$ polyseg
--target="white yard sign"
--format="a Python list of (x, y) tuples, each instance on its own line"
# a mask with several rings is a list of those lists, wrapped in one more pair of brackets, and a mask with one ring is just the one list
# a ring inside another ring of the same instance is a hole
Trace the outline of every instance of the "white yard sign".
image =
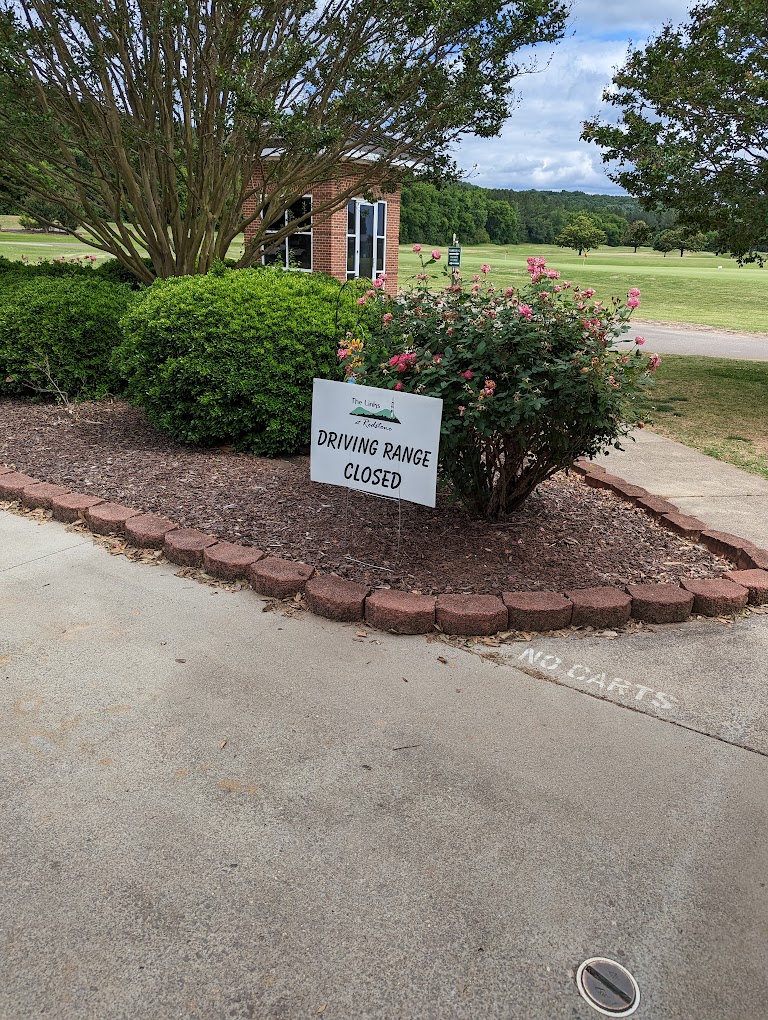
[(317, 481), (434, 507), (442, 406), (442, 400), (386, 389), (314, 379), (311, 437), (311, 480)]

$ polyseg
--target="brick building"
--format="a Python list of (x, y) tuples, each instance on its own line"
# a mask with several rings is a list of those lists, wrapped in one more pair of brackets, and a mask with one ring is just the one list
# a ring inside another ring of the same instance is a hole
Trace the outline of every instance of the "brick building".
[[(280, 243), (274, 251), (263, 256), (264, 262), (275, 262), (300, 271), (325, 273), (343, 281), (358, 278), (374, 279), (384, 272), (387, 278), (385, 289), (394, 295), (397, 287), (399, 230), (400, 220), (400, 191), (383, 191), (372, 186), (360, 187), (359, 197), (352, 197), (334, 213), (312, 216), (312, 209), (321, 208), (338, 195), (355, 193), (355, 183), (361, 178), (351, 163), (342, 175), (315, 185), (285, 213), (287, 223), (294, 219), (298, 221), (297, 230)], [(253, 237), (257, 227), (257, 222), (246, 230), (246, 242)], [(363, 198), (364, 191), (371, 197)]]

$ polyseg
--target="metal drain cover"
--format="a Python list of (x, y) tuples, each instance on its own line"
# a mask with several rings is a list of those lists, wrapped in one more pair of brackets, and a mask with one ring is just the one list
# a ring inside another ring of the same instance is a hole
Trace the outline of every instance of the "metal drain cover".
[(597, 1011), (605, 1016), (618, 1017), (628, 1017), (636, 1011), (640, 1002), (640, 991), (636, 981), (626, 968), (616, 962), (606, 958), (597, 957), (586, 960), (579, 966), (576, 976), (577, 988), (584, 999)]

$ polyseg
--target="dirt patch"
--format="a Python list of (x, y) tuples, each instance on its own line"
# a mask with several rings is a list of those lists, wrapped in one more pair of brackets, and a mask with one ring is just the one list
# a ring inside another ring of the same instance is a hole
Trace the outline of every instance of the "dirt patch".
[(139, 410), (120, 402), (81, 405), (77, 422), (56, 406), (27, 403), (0, 398), (0, 460), (41, 480), (166, 516), (183, 526), (198, 528), (218, 538), (260, 548), (272, 554), (311, 563), (319, 570), (362, 582), (427, 593), (549, 590), (718, 576), (731, 566), (700, 547), (676, 537), (614, 495), (588, 488), (577, 475), (560, 474), (539, 487), (523, 508), (498, 525), (472, 518), (440, 495), (436, 510), (380, 499), (309, 481), (309, 458), (302, 456), (270, 460), (221, 448), (204, 450), (183, 447), (157, 432)]

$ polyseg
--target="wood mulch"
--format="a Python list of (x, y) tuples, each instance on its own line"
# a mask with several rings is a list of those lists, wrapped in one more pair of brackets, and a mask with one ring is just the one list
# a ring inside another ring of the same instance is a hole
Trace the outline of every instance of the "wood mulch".
[(402, 502), (398, 522), (398, 503), (311, 482), (308, 456), (269, 459), (232, 452), (229, 448), (201, 449), (185, 447), (156, 432), (140, 410), (118, 401), (79, 405), (75, 418), (57, 406), (0, 398), (0, 461), (39, 479), (166, 516), (183, 526), (198, 528), (221, 539), (258, 547), (269, 553), (313, 564), (318, 570), (370, 584), (428, 593), (549, 590), (718, 576), (731, 564), (657, 526), (648, 516), (608, 492), (589, 489), (577, 475), (561, 473), (539, 487), (522, 508), (498, 525), (475, 519), (439, 496), (436, 510)]

